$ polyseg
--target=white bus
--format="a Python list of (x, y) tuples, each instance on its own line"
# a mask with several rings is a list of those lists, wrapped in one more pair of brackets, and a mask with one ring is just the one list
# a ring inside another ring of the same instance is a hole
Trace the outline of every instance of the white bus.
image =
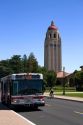
[(21, 73), (17, 74), (12, 74), (5, 77), (1, 78), (1, 99), (2, 103), (3, 103), (14, 106), (28, 106), (38, 108), (38, 106), (44, 106), (45, 104), (43, 93), (43, 75), (39, 73)]

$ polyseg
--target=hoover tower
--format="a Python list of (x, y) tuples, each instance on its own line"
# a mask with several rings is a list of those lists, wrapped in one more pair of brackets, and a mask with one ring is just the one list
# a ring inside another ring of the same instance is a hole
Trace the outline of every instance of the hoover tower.
[(61, 38), (57, 28), (54, 24), (54, 22), (52, 21), (50, 26), (48, 28), (46, 34), (44, 45), (44, 66), (47, 70), (52, 71), (50, 70), (57, 72), (61, 71), (62, 69), (62, 63), (61, 48)]

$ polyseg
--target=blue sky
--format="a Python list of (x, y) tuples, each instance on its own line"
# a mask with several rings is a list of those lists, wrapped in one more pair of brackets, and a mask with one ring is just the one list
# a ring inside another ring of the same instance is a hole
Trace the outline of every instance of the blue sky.
[(44, 64), (44, 42), (47, 29), (51, 22), (53, 20), (55, 24), (58, 28), (62, 41), (62, 66), (65, 66), (65, 70), (68, 72), (72, 72), (75, 70), (79, 70), (79, 68), (83, 63), (83, 55), (82, 57), (83, 51), (83, 0), (0, 0), (0, 60), (10, 59), (13, 55), (19, 55), (23, 56), (25, 53), (28, 57), (31, 52), (33, 52), (38, 61), (39, 65), (43, 66)]

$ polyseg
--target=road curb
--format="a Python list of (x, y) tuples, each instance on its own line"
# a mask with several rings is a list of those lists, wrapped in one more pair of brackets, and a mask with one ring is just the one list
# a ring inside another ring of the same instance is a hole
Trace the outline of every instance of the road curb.
[[(66, 95), (66, 97), (64, 96), (57, 96), (55, 94), (53, 98), (64, 100), (77, 102), (83, 103), (83, 99), (81, 100), (80, 98), (80, 101), (78, 97), (77, 99), (73, 97), (71, 98), (72, 97), (69, 98), (68, 96), (68, 99)], [(45, 95), (45, 97), (49, 97), (49, 95)]]
[(64, 98), (54, 97), (54, 98), (63, 100), (70, 101), (78, 102), (83, 103), (83, 101), (79, 100), (70, 99)]

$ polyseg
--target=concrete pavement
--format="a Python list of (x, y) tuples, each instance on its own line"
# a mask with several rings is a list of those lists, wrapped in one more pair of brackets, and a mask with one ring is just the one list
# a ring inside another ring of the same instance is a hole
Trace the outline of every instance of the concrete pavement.
[(35, 125), (35, 124), (31, 122), (23, 117), (22, 117), (13, 111), (11, 110), (1, 110), (0, 113), (0, 125), (19, 125), (17, 124), (22, 125)]
[(36, 125), (30, 121), (17, 113), (14, 111), (9, 109), (5, 106), (0, 103), (0, 125), (19, 125), (17, 124), (22, 125)]

